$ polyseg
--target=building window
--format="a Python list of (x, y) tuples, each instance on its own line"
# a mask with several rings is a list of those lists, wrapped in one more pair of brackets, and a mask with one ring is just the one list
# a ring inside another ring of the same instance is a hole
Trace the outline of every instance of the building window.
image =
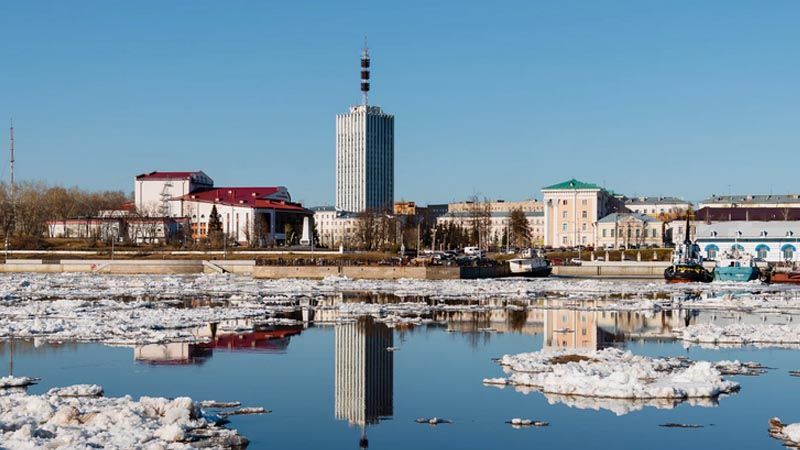
[(716, 259), (717, 255), (717, 250), (713, 248), (711, 248), (707, 250), (707, 258), (712, 260)]
[(766, 247), (762, 246), (763, 247), (759, 247), (757, 251), (757, 257), (762, 259), (766, 259), (768, 251), (767, 251)]
[(562, 203), (563, 205), (567, 205), (568, 203), (568, 201), (567, 200), (563, 200)]
[(582, 225), (582, 231), (586, 231), (587, 229), (587, 225), (588, 224), (584, 223)]
[(603, 238), (607, 237), (607, 231), (608, 230), (604, 229), (602, 231), (602, 237), (605, 237)]
[(610, 230), (610, 235), (611, 237), (615, 237), (616, 235), (616, 231), (617, 230), (614, 229)]
[(652, 238), (656, 238), (657, 236), (657, 231), (658, 230), (654, 229), (652, 231)]
[(782, 256), (785, 261), (789, 261), (794, 259), (795, 248), (791, 245), (787, 245), (783, 247)]
[(562, 214), (562, 218), (567, 218), (567, 211), (563, 211)]
[(587, 211), (582, 211), (582, 218), (586, 219), (588, 216), (588, 215)]
[(567, 232), (568, 230), (568, 225), (566, 222), (562, 224), (562, 230), (563, 232)]

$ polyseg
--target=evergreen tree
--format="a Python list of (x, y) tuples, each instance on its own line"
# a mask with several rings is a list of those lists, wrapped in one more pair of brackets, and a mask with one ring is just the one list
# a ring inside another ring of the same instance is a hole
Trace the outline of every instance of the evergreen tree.
[(210, 243), (213, 247), (218, 247), (222, 245), (224, 237), (223, 229), (220, 215), (217, 210), (216, 205), (213, 205), (209, 218), (208, 227), (208, 232), (207, 236)]

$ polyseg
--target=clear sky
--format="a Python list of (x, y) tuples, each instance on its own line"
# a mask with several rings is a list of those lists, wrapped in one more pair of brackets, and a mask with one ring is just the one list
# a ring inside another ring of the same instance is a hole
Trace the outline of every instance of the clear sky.
[(510, 200), (540, 196), (540, 187), (574, 177), (601, 184), (627, 195), (674, 195), (695, 200), (714, 194), (800, 192), (800, 2), (791, 0), (444, 1), (161, 1), (75, 1), (3, 1), (0, 25), (0, 116), (4, 122), (13, 115), (17, 133), (17, 177), (91, 189), (131, 189), (134, 174), (154, 170), (204, 170), (220, 185), (286, 185), (295, 198), (310, 206), (333, 203), (334, 195), (335, 115), (358, 102), (358, 55), (367, 34), (373, 57), (373, 87), (370, 100), (396, 116), (396, 198), (434, 203), (463, 199), (473, 194)]

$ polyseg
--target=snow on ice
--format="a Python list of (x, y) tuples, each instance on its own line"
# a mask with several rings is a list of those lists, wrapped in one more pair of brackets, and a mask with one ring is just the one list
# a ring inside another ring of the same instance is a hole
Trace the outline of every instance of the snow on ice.
[[(537, 352), (503, 356), (499, 361), (508, 375), (507, 384), (520, 388), (540, 391), (544, 393), (570, 397), (582, 397), (595, 399), (634, 400), (646, 400), (663, 399), (667, 402), (654, 402), (656, 406), (660, 403), (668, 404), (688, 399), (711, 399), (739, 390), (739, 384), (722, 378), (719, 370), (708, 361), (689, 362), (676, 358), (651, 358), (612, 348), (603, 350), (547, 349)], [(604, 402), (576, 400), (576, 404), (586, 403), (583, 407), (620, 410), (613, 401), (608, 409), (604, 407)], [(496, 379), (486, 379), (487, 384), (503, 384)]]
[(141, 397), (137, 402), (129, 396), (114, 398), (101, 397), (102, 388), (95, 385), (82, 385), (53, 389), (42, 395), (30, 395), (21, 390), (9, 391), (0, 391), (0, 444), (6, 448), (41, 448), (64, 449), (89, 447), (100, 448), (189, 449), (205, 445), (217, 448), (229, 448), (247, 443), (246, 439), (233, 430), (218, 427), (204, 418), (199, 405), (187, 397), (172, 399), (149, 397)]

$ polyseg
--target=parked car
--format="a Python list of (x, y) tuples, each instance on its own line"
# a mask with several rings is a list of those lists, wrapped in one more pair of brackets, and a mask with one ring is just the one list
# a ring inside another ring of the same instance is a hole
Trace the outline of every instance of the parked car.
[(570, 264), (573, 265), (580, 265), (582, 264), (582, 260), (579, 258), (573, 258), (570, 260)]

